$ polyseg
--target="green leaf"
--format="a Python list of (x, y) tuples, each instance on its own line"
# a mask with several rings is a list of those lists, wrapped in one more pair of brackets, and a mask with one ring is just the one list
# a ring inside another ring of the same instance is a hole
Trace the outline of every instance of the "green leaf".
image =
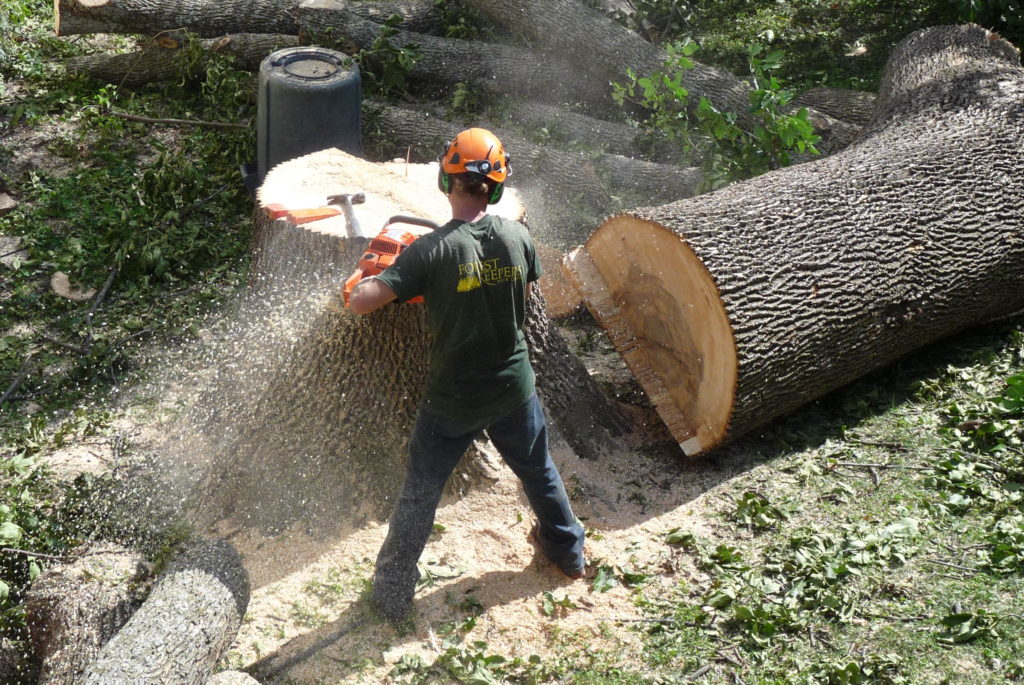
[(672, 528), (666, 535), (665, 539), (668, 544), (676, 546), (683, 546), (688, 547), (694, 545), (696, 541), (696, 539), (693, 533), (679, 528)]
[(0, 545), (8, 546), (18, 544), (21, 540), (23, 536), (23, 532), (20, 526), (10, 521), (0, 523)]
[(592, 590), (599, 592), (605, 592), (614, 588), (619, 584), (615, 576), (613, 568), (607, 565), (600, 565), (592, 583)]

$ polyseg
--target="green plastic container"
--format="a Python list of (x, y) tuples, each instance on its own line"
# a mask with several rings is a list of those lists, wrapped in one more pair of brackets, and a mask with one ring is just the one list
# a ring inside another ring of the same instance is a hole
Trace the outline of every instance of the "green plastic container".
[(276, 51), (263, 60), (260, 67), (258, 85), (257, 160), (258, 179), (261, 183), (267, 172), (277, 164), (320, 150), (335, 147), (354, 155), (362, 155), (360, 128), (361, 122), (361, 81), (358, 65), (343, 53), (319, 47), (296, 47)]

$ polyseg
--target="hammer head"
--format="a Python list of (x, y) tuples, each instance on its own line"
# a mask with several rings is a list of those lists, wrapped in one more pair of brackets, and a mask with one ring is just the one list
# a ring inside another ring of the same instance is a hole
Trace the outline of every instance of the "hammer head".
[(341, 193), (328, 196), (328, 204), (335, 204), (350, 205), (365, 203), (365, 193)]

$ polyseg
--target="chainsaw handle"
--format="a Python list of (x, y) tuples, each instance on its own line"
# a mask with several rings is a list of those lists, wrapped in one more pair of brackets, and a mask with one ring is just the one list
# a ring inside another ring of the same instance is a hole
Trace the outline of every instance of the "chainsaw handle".
[(440, 225), (430, 220), (417, 217), (402, 215), (396, 215), (389, 218), (385, 224), (385, 228), (394, 223), (405, 223), (435, 230), (441, 227)]

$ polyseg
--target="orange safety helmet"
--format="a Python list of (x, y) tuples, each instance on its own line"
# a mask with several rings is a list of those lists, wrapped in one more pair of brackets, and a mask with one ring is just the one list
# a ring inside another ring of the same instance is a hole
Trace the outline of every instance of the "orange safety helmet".
[(450, 194), (452, 189), (451, 175), (465, 173), (480, 179), (491, 181), (492, 189), (487, 201), (490, 205), (499, 201), (503, 192), (504, 182), (511, 173), (510, 158), (500, 140), (491, 132), (482, 128), (470, 128), (459, 133), (439, 158), (438, 187), (444, 194)]

